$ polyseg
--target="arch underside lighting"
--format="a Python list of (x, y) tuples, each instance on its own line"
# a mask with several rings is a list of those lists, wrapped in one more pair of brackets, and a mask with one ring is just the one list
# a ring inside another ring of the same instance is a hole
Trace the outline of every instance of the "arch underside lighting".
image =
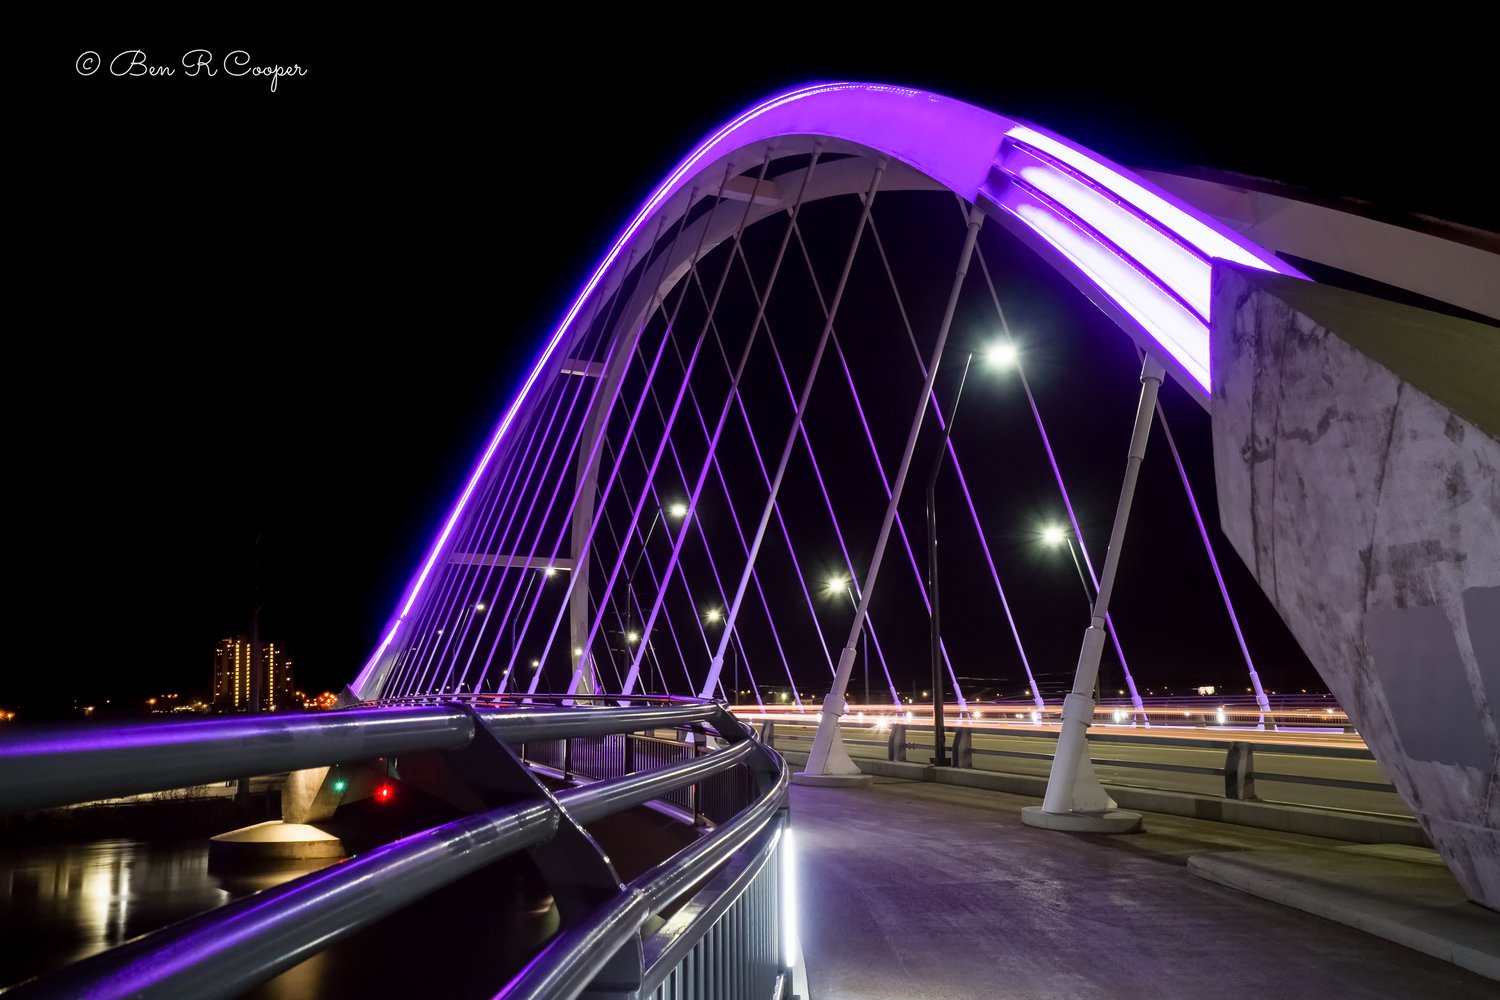
[(586, 309), (619, 289), (637, 251), (648, 250), (663, 219), (685, 213), (697, 198), (697, 179), (732, 164), (735, 153), (813, 138), (883, 156), (981, 207), (1055, 266), (1203, 402), (1209, 394), (1209, 304), (1212, 261), (1219, 258), (1281, 274), (1305, 277), (1275, 256), (1119, 166), (1044, 128), (925, 91), (876, 84), (828, 83), (790, 89), (753, 106), (709, 136), (674, 169), (634, 215), (569, 306), (502, 419), (376, 648), (351, 687), (366, 698), (380, 686), (380, 664), (414, 606), (473, 494), (531, 393), (581, 326)]

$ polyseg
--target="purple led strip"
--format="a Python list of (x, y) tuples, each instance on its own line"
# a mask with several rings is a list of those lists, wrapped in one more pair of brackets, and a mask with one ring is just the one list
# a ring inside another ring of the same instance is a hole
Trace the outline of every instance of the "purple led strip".
[[(987, 564), (1019, 653), (1035, 705), (1040, 709), (1044, 703), (1025, 652), (1013, 614), (1003, 587), (998, 577), (998, 572), (961, 465), (952, 436), (945, 433), (948, 451)], [(896, 304), (919, 370), (920, 376), (925, 385), (927, 368), (897, 285), (876, 224), (872, 215), (871, 233), (896, 300)], [(947, 426), (934, 391), (929, 401), (940, 431), (946, 431)], [(961, 212), (967, 213), (968, 208), (961, 199), (957, 201)]]

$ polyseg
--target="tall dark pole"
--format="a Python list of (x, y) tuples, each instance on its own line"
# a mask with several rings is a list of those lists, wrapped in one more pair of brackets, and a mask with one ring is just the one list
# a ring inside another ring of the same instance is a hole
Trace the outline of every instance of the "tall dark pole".
[(929, 587), (931, 599), (930, 642), (935, 754), (932, 763), (937, 766), (948, 766), (944, 720), (943, 678), (941, 674), (940, 629), (940, 615), (935, 496), (935, 488), (958, 412), (958, 407), (973, 357), (972, 351), (967, 357), (954, 402), (927, 485), (926, 504), (929, 564)]
[(268, 678), (262, 678), (262, 657), (260, 635), (260, 621), (262, 606), (262, 554), (261, 547), (263, 534), (259, 533), (255, 537), (254, 578), (254, 596), (250, 635), (250, 675), (249, 679), (250, 703), (249, 712), (256, 713), (262, 711), (262, 701), (265, 697)]
[[(868, 656), (869, 647), (867, 634), (862, 633), (861, 637), (863, 664), (864, 698), (864, 703), (867, 707), (870, 702)], [(857, 601), (850, 587), (846, 587), (846, 592), (850, 595), (851, 603), (857, 611)]]

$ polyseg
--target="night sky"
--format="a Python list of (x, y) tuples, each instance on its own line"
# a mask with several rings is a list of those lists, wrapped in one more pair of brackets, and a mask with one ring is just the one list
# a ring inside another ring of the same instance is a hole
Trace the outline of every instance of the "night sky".
[[(763, 25), (696, 15), (687, 47), (646, 26), (643, 10), (612, 24), (559, 18), (525, 37), (494, 24), (408, 23), (353, 27), (212, 28), (72, 24), (43, 47), (55, 107), (24, 119), (32, 140), (11, 146), (27, 177), (12, 193), (24, 216), (12, 293), (24, 303), (11, 320), (12, 528), (19, 656), (0, 672), (0, 704), (38, 717), (67, 704), (208, 689), (214, 641), (247, 629), (259, 582), (263, 636), (288, 646), (305, 690), (337, 689), (354, 675), (535, 352), (583, 276), (656, 181), (707, 132), (768, 92), (811, 79), (867, 79), (922, 87), (1040, 122), (1130, 166), (1199, 165), (1272, 178), (1405, 211), (1493, 228), (1495, 198), (1482, 193), (1467, 57), (1453, 38), (1403, 29), (1401, 41), (1316, 37), (1278, 43), (1273, 54), (1149, 45), (1149, 35), (1113, 28), (1098, 37), (1060, 38), (1053, 27), (987, 33), (958, 25), (765, 33), (779, 15), (767, 8)], [(269, 94), (264, 80), (80, 78), (73, 63), (84, 49), (111, 55), (138, 46), (163, 65), (198, 47), (310, 68)], [(1207, 455), (1190, 403), (1175, 387), (1166, 398), (1190, 452)], [(1091, 500), (1100, 521), (1099, 559), (1115, 497), (1109, 486)], [(1133, 361), (1122, 337), (1108, 377), (1130, 383)], [(1064, 361), (1038, 358), (1039, 395)], [(1017, 309), (1058, 310), (1041, 291)], [(1175, 476), (1164, 448), (1146, 462)], [(1284, 684), (1316, 680), (1289, 667)]]

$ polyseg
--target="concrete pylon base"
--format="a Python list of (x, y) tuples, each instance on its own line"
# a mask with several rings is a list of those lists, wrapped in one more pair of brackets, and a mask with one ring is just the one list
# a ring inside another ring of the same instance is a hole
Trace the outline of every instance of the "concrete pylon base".
[(868, 774), (820, 774), (805, 772), (794, 772), (790, 779), (793, 784), (817, 787), (867, 787), (873, 784), (875, 776)]
[(1142, 814), (1127, 810), (1114, 809), (1101, 812), (1077, 812), (1055, 813), (1047, 812), (1040, 806), (1029, 806), (1022, 809), (1021, 817), (1023, 824), (1038, 828), (1069, 832), (1116, 834), (1131, 833), (1141, 828)]
[(347, 852), (340, 838), (312, 825), (269, 821), (210, 837), (210, 862), (216, 866), (220, 864), (241, 865), (278, 864), (344, 858)]

